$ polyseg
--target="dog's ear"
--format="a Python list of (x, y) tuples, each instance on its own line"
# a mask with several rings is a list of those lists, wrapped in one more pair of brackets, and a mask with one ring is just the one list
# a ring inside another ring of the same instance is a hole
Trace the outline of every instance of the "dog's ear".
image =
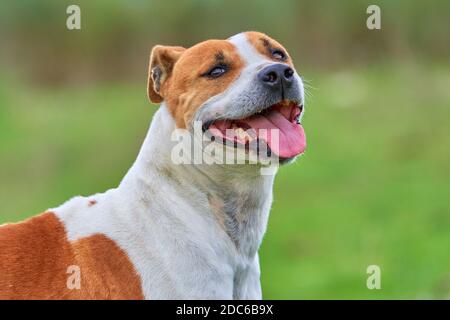
[(147, 91), (150, 101), (157, 103), (163, 101), (163, 87), (165, 82), (170, 76), (174, 65), (181, 55), (186, 49), (182, 47), (174, 46), (167, 46), (157, 45), (151, 50), (148, 76), (148, 86)]

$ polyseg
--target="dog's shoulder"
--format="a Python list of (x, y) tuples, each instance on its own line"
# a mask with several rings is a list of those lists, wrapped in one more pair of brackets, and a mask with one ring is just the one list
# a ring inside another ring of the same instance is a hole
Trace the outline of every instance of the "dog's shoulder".
[(65, 270), (57, 270), (62, 266), (61, 261), (67, 258), (67, 252), (70, 252), (69, 245), (65, 240), (65, 231), (63, 226), (59, 220), (53, 212), (46, 212), (37, 216), (24, 221), (25, 222), (4, 225), (0, 227), (0, 298), (39, 298), (33, 294), (41, 290), (50, 284), (58, 283), (58, 278), (64, 277)]
[[(19, 223), (0, 225), (0, 299), (136, 299), (143, 298), (140, 279), (126, 253), (121, 249), (117, 243), (104, 234), (100, 233), (93, 233), (75, 240), (69, 239), (64, 220), (59, 211), (63, 211), (68, 216), (74, 217), (79, 216), (96, 206), (96, 200), (92, 198), (76, 197), (61, 206)], [(89, 229), (89, 220), (84, 218), (85, 228)], [(85, 208), (83, 212), (80, 207), (83, 202)]]

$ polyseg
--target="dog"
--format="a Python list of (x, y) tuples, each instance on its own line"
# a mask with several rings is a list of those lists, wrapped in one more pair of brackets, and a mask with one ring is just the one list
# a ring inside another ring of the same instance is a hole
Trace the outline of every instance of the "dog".
[[(277, 165), (273, 174), (262, 174), (262, 168), (271, 167), (262, 163), (263, 159), (278, 157), (280, 164), (291, 162), (305, 151), (306, 139), (300, 120), (303, 115), (304, 97), (303, 83), (286, 49), (275, 40), (260, 32), (243, 32), (224, 40), (207, 40), (189, 48), (158, 45), (151, 50), (147, 93), (152, 103), (160, 103), (137, 159), (117, 188), (87, 197), (78, 196), (57, 207), (20, 223), (1, 225), (0, 230), (0, 299), (262, 299), (258, 250), (266, 230), (272, 199), (272, 189)], [(261, 155), (261, 160), (239, 164), (217, 163), (175, 163), (174, 149), (180, 141), (173, 139), (173, 132), (181, 130), (180, 137), (194, 137), (194, 123), (201, 123), (202, 134), (208, 132), (211, 144), (229, 152)], [(278, 131), (277, 139), (259, 136), (265, 129)], [(250, 129), (258, 135), (241, 134)], [(240, 133), (230, 139), (228, 131)]]

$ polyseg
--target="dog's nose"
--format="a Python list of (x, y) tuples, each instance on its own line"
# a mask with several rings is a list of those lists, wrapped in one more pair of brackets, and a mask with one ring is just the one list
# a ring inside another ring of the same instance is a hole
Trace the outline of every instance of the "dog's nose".
[(280, 89), (282, 85), (285, 88), (289, 87), (292, 83), (294, 78), (294, 70), (288, 66), (284, 64), (273, 64), (266, 67), (259, 71), (258, 76), (259, 80), (265, 85), (274, 89)]

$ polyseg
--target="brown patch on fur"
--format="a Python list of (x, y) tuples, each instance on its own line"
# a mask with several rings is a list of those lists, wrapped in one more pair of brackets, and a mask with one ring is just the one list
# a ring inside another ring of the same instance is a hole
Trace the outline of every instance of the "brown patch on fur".
[[(57, 217), (53, 213), (48, 212), (18, 224), (9, 224), (0, 228), (0, 299), (142, 299), (143, 296), (139, 277), (124, 251), (120, 248), (110, 239), (103, 235), (99, 234), (84, 238), (72, 243), (67, 240), (65, 228)], [(81, 271), (81, 288), (71, 290), (67, 288), (67, 281), (71, 275), (67, 273), (69, 266), (78, 266)]]
[[(243, 66), (243, 62), (239, 55), (237, 50), (234, 45), (225, 40), (207, 40), (181, 52), (176, 52), (171, 49), (157, 49), (161, 52), (165, 52), (164, 66), (161, 62), (161, 59), (154, 58), (150, 69), (161, 68), (159, 69), (170, 70), (160, 83), (159, 94), (167, 103), (168, 109), (175, 119), (178, 128), (186, 128), (193, 117), (197, 109), (208, 99), (225, 91), (238, 76)], [(223, 64), (227, 66), (227, 71), (220, 77), (213, 79), (204, 75), (219, 63)], [(164, 67), (158, 67), (158, 62)], [(152, 56), (158, 55), (156, 51)], [(167, 50), (172, 53), (167, 55)]]
[(97, 202), (95, 199), (91, 199), (88, 201), (88, 205), (89, 207), (94, 205), (98, 203)]
[(212, 212), (219, 224), (222, 229), (226, 232), (227, 232), (226, 226), (225, 223), (225, 214), (223, 211), (224, 204), (223, 200), (210, 194), (208, 194), (208, 201)]
[(157, 166), (157, 169), (159, 169), (160, 174), (164, 176), (165, 177), (167, 181), (172, 181), (176, 183), (176, 184), (180, 184), (181, 183), (179, 179), (177, 174), (171, 170), (169, 166), (161, 165), (163, 166)]
[[(287, 64), (293, 68), (294, 67), (291, 59), (287, 51), (280, 43), (266, 35), (262, 33), (258, 32), (250, 31), (251, 32), (246, 32), (246, 36), (248, 40), (255, 48), (259, 53), (267, 57), (272, 60)], [(278, 59), (274, 58), (272, 54), (272, 50), (280, 50), (286, 55), (286, 59), (281, 61)]]
[(72, 245), (75, 258), (76, 265), (80, 266), (81, 272), (81, 289), (77, 298), (85, 299), (89, 296), (89, 299), (143, 299), (140, 279), (124, 251), (118, 247), (116, 243), (104, 235), (97, 234), (92, 236), (78, 240)]

